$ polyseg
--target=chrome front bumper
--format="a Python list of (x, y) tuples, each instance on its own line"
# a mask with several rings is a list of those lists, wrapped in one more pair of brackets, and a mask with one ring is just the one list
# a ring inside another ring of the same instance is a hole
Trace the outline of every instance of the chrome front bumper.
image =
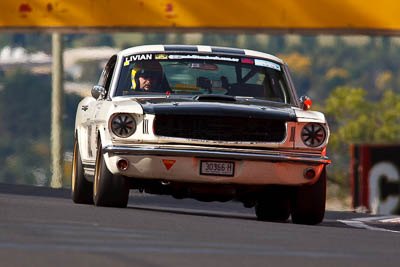
[(291, 152), (271, 150), (264, 151), (260, 150), (237, 149), (217, 148), (201, 147), (201, 149), (191, 146), (181, 146), (174, 147), (171, 145), (140, 145), (136, 146), (107, 146), (103, 148), (103, 152), (115, 155), (133, 155), (137, 156), (141, 155), (152, 156), (169, 156), (186, 157), (209, 158), (223, 159), (242, 160), (250, 160), (274, 162), (288, 162), (308, 164), (313, 165), (329, 164), (332, 162), (325, 156), (321, 156), (320, 154), (316, 154), (297, 152)]

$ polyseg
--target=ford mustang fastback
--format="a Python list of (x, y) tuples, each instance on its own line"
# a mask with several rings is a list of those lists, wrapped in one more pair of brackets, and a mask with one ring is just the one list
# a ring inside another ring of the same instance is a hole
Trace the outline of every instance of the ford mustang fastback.
[(288, 67), (281, 59), (265, 53), (243, 49), (207, 46), (169, 45), (150, 45), (128, 48), (111, 57), (105, 66), (98, 83), (92, 90), (92, 95), (85, 98), (79, 103), (76, 116), (72, 179), (72, 198), (75, 203), (92, 204), (98, 206), (127, 207), (130, 188), (148, 193), (170, 195), (178, 199), (191, 198), (201, 201), (240, 201), (246, 207), (254, 207), (257, 219), (265, 221), (287, 221), (290, 216), (294, 223), (317, 224), (322, 221), (325, 213), (326, 191), (326, 167), (330, 162), (325, 153), (330, 131), (323, 113), (310, 110), (311, 100), (307, 97), (297, 98)]

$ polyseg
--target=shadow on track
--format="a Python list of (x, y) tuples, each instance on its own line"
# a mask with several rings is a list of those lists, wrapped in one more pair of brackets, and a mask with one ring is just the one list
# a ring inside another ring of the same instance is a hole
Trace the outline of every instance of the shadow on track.
[(152, 211), (166, 213), (186, 215), (199, 216), (213, 217), (218, 218), (228, 218), (246, 220), (252, 220), (256, 221), (257, 220), (255, 216), (256, 215), (241, 213), (243, 214), (236, 213), (216, 211), (205, 210), (187, 209), (167, 207), (155, 207), (147, 206), (149, 207), (142, 206), (138, 206), (132, 205), (134, 206), (128, 206), (128, 209), (141, 210)]

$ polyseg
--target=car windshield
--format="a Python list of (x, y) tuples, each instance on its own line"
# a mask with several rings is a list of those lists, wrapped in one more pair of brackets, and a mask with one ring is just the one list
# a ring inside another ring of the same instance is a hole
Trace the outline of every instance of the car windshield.
[(291, 95), (282, 66), (275, 62), (264, 59), (224, 56), (192, 54), (135, 54), (124, 58), (115, 96), (152, 94), (183, 95), (195, 95), (210, 94), (251, 97), (284, 103), (291, 103)]

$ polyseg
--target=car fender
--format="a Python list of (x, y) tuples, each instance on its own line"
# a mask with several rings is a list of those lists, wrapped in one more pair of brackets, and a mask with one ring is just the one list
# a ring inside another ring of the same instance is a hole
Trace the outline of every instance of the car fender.
[(114, 97), (112, 100), (113, 106), (112, 110), (110, 108), (111, 113), (119, 112), (123, 113), (129, 113), (142, 114), (144, 113), (142, 105), (134, 98), (133, 98)]
[(79, 102), (77, 109), (76, 117), (75, 122), (75, 133), (77, 133), (77, 131), (82, 124), (86, 122), (89, 117), (89, 105), (91, 102), (95, 102), (96, 100), (92, 97), (87, 96)]
[(97, 101), (92, 97), (88, 96), (81, 100), (78, 105), (76, 114), (75, 123), (75, 129), (74, 133), (78, 141), (80, 152), (81, 157), (83, 161), (90, 160), (87, 156), (88, 146), (87, 135), (88, 137), (88, 128), (90, 120), (92, 110), (89, 108), (93, 105), (92, 103)]
[(321, 123), (325, 124), (326, 123), (326, 119), (324, 114), (320, 112), (316, 111), (310, 111), (312, 110), (305, 111), (299, 108), (293, 108), (296, 114), (297, 120), (299, 122), (310, 122)]

